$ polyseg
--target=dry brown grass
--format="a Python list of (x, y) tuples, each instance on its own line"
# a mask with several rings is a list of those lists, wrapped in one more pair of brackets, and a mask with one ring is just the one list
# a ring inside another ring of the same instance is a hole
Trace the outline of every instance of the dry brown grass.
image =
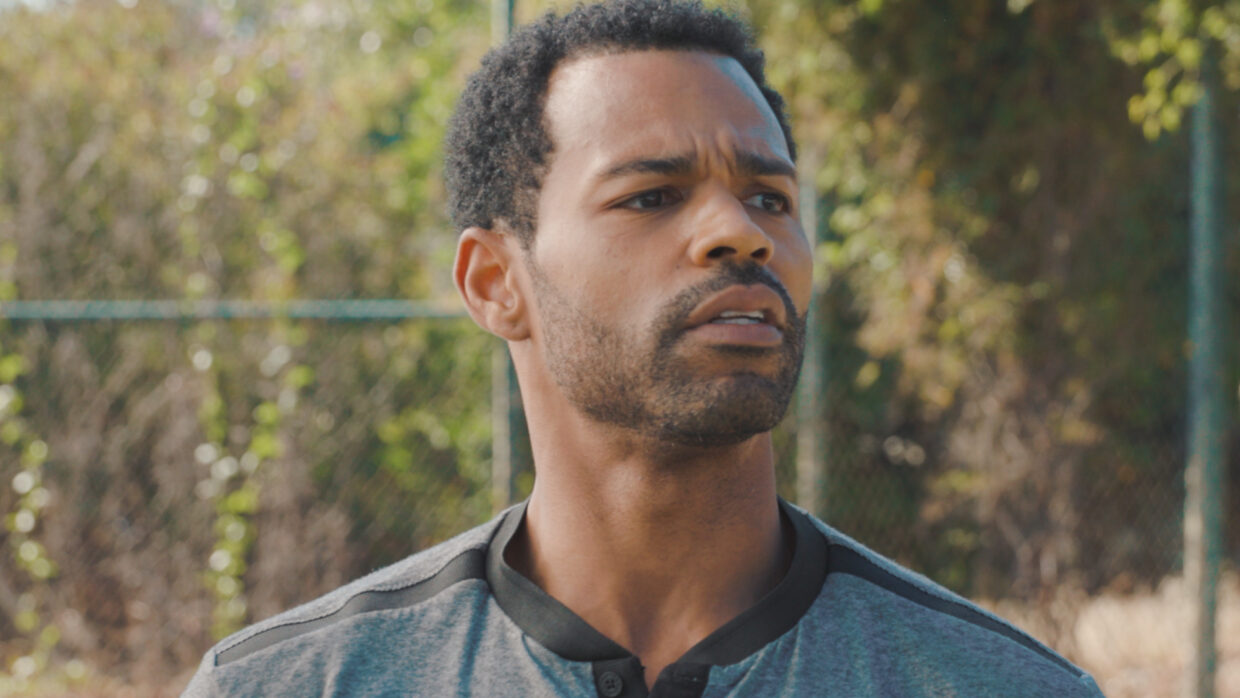
[[(1183, 577), (1169, 577), (1155, 590), (1145, 593), (1123, 594), (1108, 593), (1092, 597), (1066, 591), (1049, 603), (1036, 607), (1008, 601), (986, 605), (1036, 636), (1089, 671), (1108, 698), (1175, 698), (1186, 694), (1189, 653), (1189, 606)], [(1229, 573), (1221, 581), (1217, 630), (1218, 646), (1216, 696), (1240, 698), (1240, 575)]]

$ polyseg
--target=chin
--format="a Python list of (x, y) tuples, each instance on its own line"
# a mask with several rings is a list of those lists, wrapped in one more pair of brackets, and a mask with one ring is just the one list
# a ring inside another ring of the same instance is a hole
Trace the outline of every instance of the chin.
[(792, 390), (782, 390), (775, 380), (754, 374), (742, 374), (724, 379), (709, 388), (707, 395), (696, 395), (693, 399), (680, 401), (669, 410), (663, 410), (656, 427), (660, 439), (677, 445), (707, 447), (723, 447), (741, 443), (757, 435), (771, 430), (782, 420), (790, 401)]

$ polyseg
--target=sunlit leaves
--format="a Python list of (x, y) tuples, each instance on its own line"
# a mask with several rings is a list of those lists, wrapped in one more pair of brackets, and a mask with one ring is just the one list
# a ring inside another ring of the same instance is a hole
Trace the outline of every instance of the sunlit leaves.
[(1200, 95), (1199, 70), (1206, 44), (1217, 45), (1221, 51), (1223, 81), (1230, 89), (1240, 89), (1240, 3), (1235, 0), (1212, 2), (1201, 8), (1185, 0), (1157, 0), (1143, 13), (1144, 25), (1134, 32), (1123, 33), (1110, 24), (1106, 28), (1114, 54), (1128, 65), (1145, 67), (1144, 91), (1131, 97), (1128, 103), (1129, 118), (1141, 127), (1145, 136), (1152, 141), (1162, 133), (1178, 131), (1183, 121), (1185, 110), (1195, 104)]

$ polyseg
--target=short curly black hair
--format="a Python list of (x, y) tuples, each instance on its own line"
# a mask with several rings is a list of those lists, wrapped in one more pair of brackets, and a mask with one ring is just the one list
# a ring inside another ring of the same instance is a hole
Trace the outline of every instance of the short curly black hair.
[(579, 6), (562, 16), (549, 12), (538, 20), (515, 31), (508, 41), (489, 52), (467, 83), (447, 129), (445, 169), (449, 213), (458, 231), (475, 226), (490, 228), (502, 220), (526, 247), (533, 241), (537, 198), (553, 147), (544, 122), (544, 106), (549, 77), (559, 62), (580, 56), (641, 50), (699, 50), (734, 58), (756, 83), (778, 120), (794, 160), (795, 146), (781, 96), (766, 84), (763, 54), (746, 24), (723, 10), (706, 8), (697, 0), (606, 0), (598, 4)]

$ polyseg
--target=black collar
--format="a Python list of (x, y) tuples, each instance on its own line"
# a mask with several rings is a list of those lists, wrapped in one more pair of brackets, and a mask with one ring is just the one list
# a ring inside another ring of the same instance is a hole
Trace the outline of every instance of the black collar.
[[(827, 541), (804, 514), (780, 499), (781, 514), (792, 524), (795, 544), (793, 558), (786, 574), (779, 584), (756, 604), (716, 630), (693, 647), (673, 665), (729, 665), (746, 658), (794, 627), (817, 598), (827, 576)], [(489, 545), (487, 555), (487, 579), (498, 605), (526, 634), (567, 660), (596, 662), (633, 659), (631, 652), (605, 636), (506, 563), (503, 558), (503, 552), (524, 519), (526, 502), (508, 511)]]

